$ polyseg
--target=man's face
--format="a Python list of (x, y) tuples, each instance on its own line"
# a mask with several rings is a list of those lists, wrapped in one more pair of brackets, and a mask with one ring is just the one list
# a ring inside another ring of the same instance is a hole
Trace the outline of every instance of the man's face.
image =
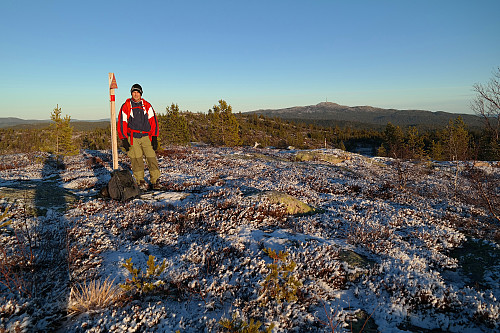
[(132, 99), (136, 102), (140, 101), (141, 98), (141, 94), (137, 91), (133, 91), (132, 94)]

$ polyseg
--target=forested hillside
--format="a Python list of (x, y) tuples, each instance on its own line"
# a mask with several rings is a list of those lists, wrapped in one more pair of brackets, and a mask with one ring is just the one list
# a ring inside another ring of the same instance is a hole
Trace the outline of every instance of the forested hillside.
[[(372, 128), (379, 128), (385, 126), (388, 122), (403, 127), (413, 126), (428, 129), (436, 129), (448, 125), (449, 121), (454, 119), (459, 115), (441, 111), (435, 112), (423, 110), (408, 110), (386, 109), (368, 106), (356, 106), (352, 107), (329, 102), (323, 102), (315, 105), (307, 106), (300, 106), (281, 109), (271, 109), (252, 111), (247, 113), (262, 115), (269, 117), (279, 117), (283, 119), (296, 121), (300, 120), (307, 123), (320, 124), (328, 126), (339, 124), (354, 125), (357, 127)], [(468, 126), (474, 129), (481, 128), (483, 124), (480, 117), (470, 114), (460, 114), (461, 117)]]
[[(451, 120), (444, 126), (437, 126), (430, 128), (423, 126), (400, 126), (390, 122), (376, 128), (360, 127), (341, 121), (335, 121), (322, 125), (307, 123), (304, 119), (294, 121), (250, 113), (232, 113), (232, 107), (225, 101), (221, 100), (207, 113), (195, 113), (181, 110), (177, 104), (167, 107), (165, 113), (158, 112), (160, 132), (159, 141), (162, 148), (175, 145), (205, 144), (215, 146), (252, 146), (264, 148), (272, 147), (282, 149), (336, 148), (373, 156), (385, 156), (409, 159), (455, 160), (459, 159), (498, 160), (500, 156), (498, 144), (487, 130), (471, 129), (460, 115)], [(52, 125), (41, 128), (14, 128), (0, 129), (0, 154), (39, 151), (55, 152), (55, 143), (57, 136)], [(71, 127), (71, 141), (76, 149), (89, 149), (98, 150), (110, 148), (110, 126), (104, 127), (102, 123), (96, 123), (94, 128), (75, 127), (74, 122), (68, 122), (67, 126)]]

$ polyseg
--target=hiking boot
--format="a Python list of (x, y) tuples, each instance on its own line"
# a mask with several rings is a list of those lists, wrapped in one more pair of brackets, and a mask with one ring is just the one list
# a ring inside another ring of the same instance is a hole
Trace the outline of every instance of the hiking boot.
[(152, 184), (152, 189), (155, 190), (160, 190), (161, 188), (160, 184), (158, 183), (160, 182), (155, 182), (157, 183)]
[(138, 185), (140, 190), (144, 192), (148, 190), (148, 184), (143, 180), (141, 180)]

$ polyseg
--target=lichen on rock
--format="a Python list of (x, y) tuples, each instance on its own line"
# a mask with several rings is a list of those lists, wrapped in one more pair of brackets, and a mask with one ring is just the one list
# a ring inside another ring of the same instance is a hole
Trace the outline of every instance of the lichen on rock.
[(270, 201), (271, 203), (285, 205), (287, 213), (292, 215), (301, 214), (310, 214), (318, 211), (314, 208), (294, 197), (286, 193), (281, 192), (272, 190), (274, 191), (265, 191), (255, 195), (260, 199), (264, 198)]

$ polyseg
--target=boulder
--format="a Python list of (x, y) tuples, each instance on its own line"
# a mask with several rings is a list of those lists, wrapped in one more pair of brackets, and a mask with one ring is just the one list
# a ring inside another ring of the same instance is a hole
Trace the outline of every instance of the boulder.
[(474, 167), (488, 167), (491, 165), (487, 162), (483, 161), (477, 161), (475, 162), (474, 163)]
[(349, 159), (350, 159), (350, 156), (346, 155), (344, 156), (340, 156), (332, 154), (327, 154), (322, 152), (316, 151), (299, 151), (295, 156), (295, 160), (300, 162), (311, 161), (322, 161), (327, 162), (333, 164), (337, 164)]
[(285, 206), (287, 213), (292, 215), (299, 214), (309, 214), (317, 212), (317, 210), (303, 202), (292, 196), (288, 194), (282, 192), (276, 191), (265, 191), (255, 195), (260, 199), (265, 198), (271, 202), (277, 204), (281, 204)]

